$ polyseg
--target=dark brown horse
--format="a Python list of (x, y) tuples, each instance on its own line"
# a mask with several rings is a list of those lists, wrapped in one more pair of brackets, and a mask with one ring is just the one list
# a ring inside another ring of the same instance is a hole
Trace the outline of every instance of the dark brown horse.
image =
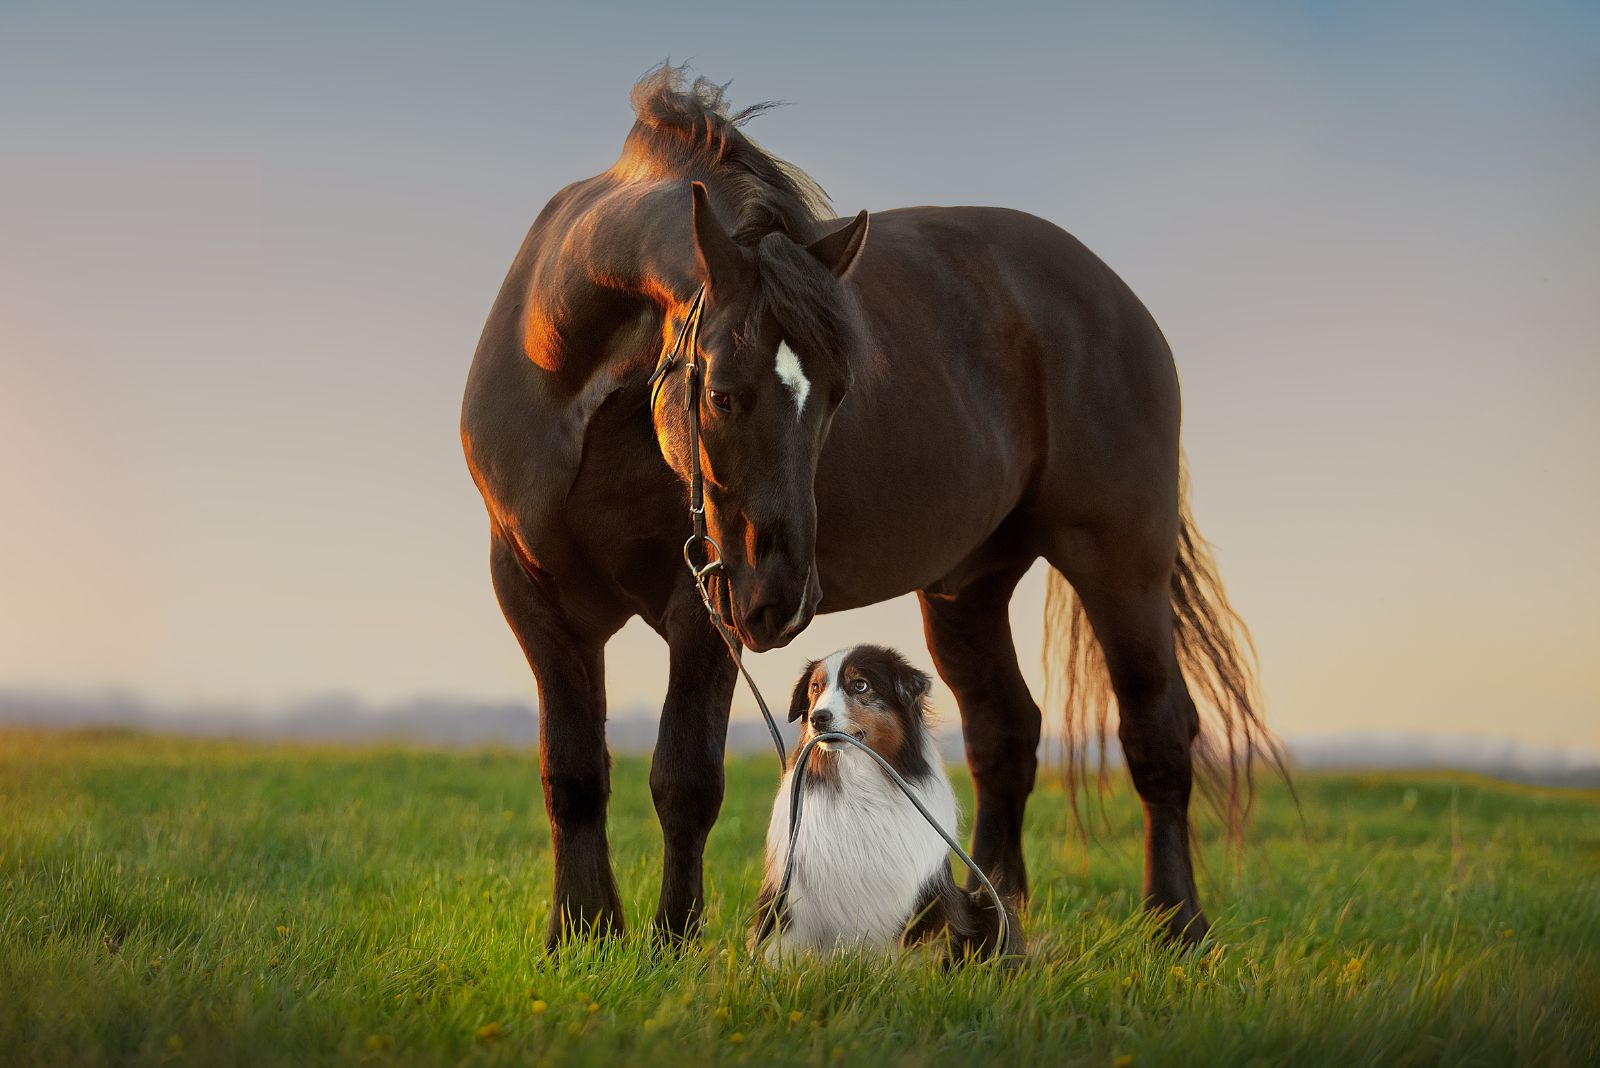
[[(607, 845), (604, 645), (631, 616), (642, 616), (670, 645), (670, 675), (650, 779), (666, 847), (656, 926), (667, 936), (691, 933), (701, 916), (703, 848), (723, 798), (723, 751), (736, 668), (708, 619), (683, 563), (687, 476), (697, 463), (705, 476), (708, 528), (725, 555), (724, 614), (744, 645), (759, 652), (787, 644), (820, 612), (849, 609), (917, 591), (933, 660), (957, 698), (977, 797), (973, 855), (1005, 893), (1027, 893), (1021, 833), (1041, 735), (1041, 714), (1019, 671), (1006, 610), (1015, 585), (1041, 555), (1071, 586), (1046, 636), (1069, 662), (1102, 671), (1116, 695), (1121, 743), (1147, 818), (1145, 902), (1186, 940), (1205, 933), (1190, 861), (1188, 813), (1200, 720), (1189, 685), (1213, 700), (1228, 743), (1225, 775), (1234, 775), (1260, 732), (1228, 607), (1184, 513), (1179, 482), (1179, 390), (1170, 350), (1147, 310), (1107, 266), (1058, 227), (1021, 212), (992, 208), (905, 208), (831, 222), (821, 190), (802, 173), (759, 148), (738, 126), (760, 108), (729, 114), (720, 88), (663, 66), (634, 87), (635, 122), (612, 169), (559, 191), (533, 223), (489, 315), (467, 383), (461, 423), (465, 454), (489, 512), (494, 590), (539, 682), (543, 787), (555, 845), (551, 941), (571, 929), (618, 930), (623, 923)], [(683, 374), (668, 376), (654, 399), (646, 383), (702, 285), (703, 432), (698, 456), (688, 455)], [(1092, 679), (1076, 678), (1070, 724), (1094, 716)]]

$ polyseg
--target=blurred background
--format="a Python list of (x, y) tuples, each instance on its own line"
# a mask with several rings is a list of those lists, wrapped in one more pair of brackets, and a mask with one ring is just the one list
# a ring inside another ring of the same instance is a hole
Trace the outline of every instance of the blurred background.
[[(1180, 364), (1195, 513), (1260, 649), (1270, 723), (1309, 760), (1507, 762), (1574, 774), (1600, 764), (1600, 571), (1592, 558), (1600, 525), (1600, 300), (1600, 7), (1588, 3), (1207, 5), (792, 5), (755, 14), (749, 5), (307, 4), (45, 4), (2, 0), (0, 26), (0, 722), (134, 723), (205, 732), (376, 733), (465, 742), (532, 738), (533, 681), (489, 590), (485, 515), (459, 453), (460, 392), (481, 324), (525, 229), (558, 187), (609, 167), (631, 122), (628, 88), (666, 57), (732, 84), (733, 101), (790, 100), (749, 127), (755, 138), (813, 173), (843, 213), (921, 203), (1007, 204), (1069, 228), (1126, 278), (1164, 327)], [(790, 648), (751, 659), (762, 687), (783, 693), (804, 659), (864, 639), (899, 645), (926, 664), (914, 598), (820, 620)], [(664, 646), (636, 622), (607, 651), (615, 744), (647, 748), (666, 675)], [(1023, 664), (1037, 685), (1042, 583), (1036, 571), (1013, 606)], [(753, 704), (740, 692), (738, 739), (754, 738)]]

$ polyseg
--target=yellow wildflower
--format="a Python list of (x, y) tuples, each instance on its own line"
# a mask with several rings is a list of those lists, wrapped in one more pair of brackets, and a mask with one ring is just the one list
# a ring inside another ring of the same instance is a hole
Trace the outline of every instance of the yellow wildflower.
[(789, 1020), (791, 1024), (796, 1024), (801, 1022), (804, 1018), (804, 1014), (796, 1009), (789, 1014)]
[(280, 923), (275, 929), (276, 933), (279, 937), (285, 937), (289, 932), (289, 927)]
[(729, 1036), (730, 1043), (737, 1045), (742, 1044), (745, 1037), (742, 1032), (738, 1032), (736, 1031)]
[(374, 1053), (385, 1051), (391, 1049), (393, 1045), (392, 1036), (373, 1033), (367, 1036), (364, 1043), (366, 1051)]
[(532, 1001), (530, 1008), (533, 1014), (538, 1015), (545, 1013), (548, 1007), (547, 1003), (541, 999), (536, 999)]
[(1134, 1062), (1134, 1057), (1130, 1054), (1121, 1054), (1114, 1057), (1111, 1063), (1112, 1068), (1129, 1068)]
[(476, 1030), (475, 1035), (477, 1041), (485, 1043), (493, 1042), (504, 1036), (504, 1030), (499, 1022), (495, 1021), (484, 1025)]

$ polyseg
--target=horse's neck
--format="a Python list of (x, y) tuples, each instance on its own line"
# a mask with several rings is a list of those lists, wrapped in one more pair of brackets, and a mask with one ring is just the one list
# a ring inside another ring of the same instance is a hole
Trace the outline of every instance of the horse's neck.
[[(473, 475), (501, 521), (526, 545), (548, 552), (565, 537), (560, 517), (577, 478), (593, 420), (617, 392), (637, 387), (641, 400), (646, 379), (701, 284), (690, 231), (687, 182), (615, 184), (602, 177), (553, 201), (531, 232), (490, 315), (468, 383), (463, 414), (463, 434)], [(650, 434), (615, 436), (607, 476), (618, 486), (629, 486), (627, 467), (631, 462), (650, 475), (643, 485), (658, 485), (660, 458)], [(642, 406), (628, 417), (649, 420)]]
[(614, 379), (642, 371), (645, 375), (688, 307), (700, 283), (699, 268), (689, 234), (687, 192), (680, 184), (661, 182), (612, 188), (549, 232), (554, 245), (535, 260), (526, 290), (529, 311), (522, 324), (524, 352), (536, 365), (556, 376), (565, 391), (578, 389), (598, 376)]

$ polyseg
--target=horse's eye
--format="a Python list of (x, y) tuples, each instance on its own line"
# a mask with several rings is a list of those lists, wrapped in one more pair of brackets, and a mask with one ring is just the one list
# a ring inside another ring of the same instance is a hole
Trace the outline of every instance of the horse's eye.
[(857, 694), (865, 694), (870, 688), (866, 679), (858, 677), (851, 682), (850, 687), (851, 691)]
[(713, 389), (708, 389), (707, 394), (711, 404), (720, 410), (726, 412), (731, 410), (731, 399), (728, 393)]

